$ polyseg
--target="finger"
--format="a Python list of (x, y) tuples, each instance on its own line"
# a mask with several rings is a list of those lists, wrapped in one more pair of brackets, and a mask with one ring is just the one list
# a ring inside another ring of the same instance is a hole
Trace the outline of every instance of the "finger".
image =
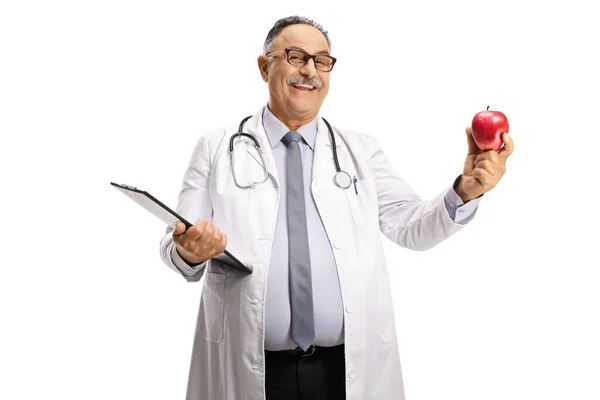
[(475, 166), (475, 155), (470, 155), (466, 157), (463, 169), (463, 174), (468, 175), (470, 175), (472, 171)]
[(196, 244), (204, 251), (210, 249), (211, 243), (214, 239), (215, 230), (215, 226), (211, 221), (207, 221), (203, 232), (201, 236), (196, 240)]
[(482, 152), (480, 148), (477, 145), (472, 135), (472, 129), (468, 126), (465, 131), (466, 133), (468, 144), (468, 155), (476, 155)]
[(489, 191), (496, 185), (497, 179), (486, 170), (482, 168), (475, 168), (472, 175), (476, 178), (485, 191)]
[(219, 254), (224, 252), (226, 248), (227, 244), (227, 235), (226, 235), (223, 233), (222, 235), (220, 244), (219, 249)]
[(477, 155), (475, 158), (475, 165), (480, 162), (483, 161), (487, 160), (493, 162), (491, 163), (497, 164), (501, 163), (501, 158), (497, 151), (490, 150)]
[(216, 225), (214, 231), (209, 240), (205, 245), (207, 249), (216, 254), (217, 254), (217, 249), (221, 240), (222, 234)]
[(504, 145), (502, 149), (499, 150), (499, 155), (505, 160), (513, 153), (514, 149), (514, 144), (511, 135), (508, 133), (504, 133), (503, 138)]
[(215, 232), (213, 244), (213, 248), (212, 249), (215, 255), (218, 255), (224, 252), (226, 243), (226, 238), (224, 233), (217, 227)]
[(489, 160), (482, 160), (476, 164), (475, 169), (482, 169), (488, 172), (491, 176), (495, 176), (496, 174), (500, 172), (501, 171), (497, 171), (497, 166)]
[(203, 235), (207, 225), (208, 221), (200, 219), (198, 219), (191, 228), (190, 227), (186, 233), (186, 239), (190, 244), (195, 242)]

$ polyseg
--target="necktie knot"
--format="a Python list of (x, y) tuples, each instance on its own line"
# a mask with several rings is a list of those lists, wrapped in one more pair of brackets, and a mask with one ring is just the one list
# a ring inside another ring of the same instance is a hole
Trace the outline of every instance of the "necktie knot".
[(295, 143), (299, 142), (302, 138), (301, 134), (295, 131), (289, 131), (282, 139), (282, 141), (288, 148), (291, 143)]

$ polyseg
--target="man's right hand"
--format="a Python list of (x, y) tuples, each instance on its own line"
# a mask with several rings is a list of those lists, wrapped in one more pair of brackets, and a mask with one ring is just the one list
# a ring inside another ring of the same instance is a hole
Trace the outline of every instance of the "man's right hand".
[(227, 236), (217, 227), (210, 221), (198, 219), (193, 226), (186, 230), (185, 224), (181, 222), (177, 222), (173, 234), (173, 239), (176, 245), (179, 255), (186, 261), (191, 264), (199, 264), (225, 251), (227, 242)]

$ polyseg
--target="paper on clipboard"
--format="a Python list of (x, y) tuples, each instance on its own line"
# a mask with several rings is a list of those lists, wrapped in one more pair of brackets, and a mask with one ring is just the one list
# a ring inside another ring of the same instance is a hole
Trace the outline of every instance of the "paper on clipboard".
[(169, 209), (161, 205), (161, 203), (148, 193), (131, 186), (118, 184), (111, 182), (111, 184), (127, 196), (146, 209), (160, 219), (171, 228), (175, 229), (176, 223), (179, 221), (186, 222), (181, 219), (175, 213), (169, 212)]

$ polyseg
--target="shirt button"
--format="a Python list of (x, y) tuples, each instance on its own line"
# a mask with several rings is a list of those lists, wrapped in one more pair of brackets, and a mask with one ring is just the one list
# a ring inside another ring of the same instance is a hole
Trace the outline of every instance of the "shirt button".
[(345, 310), (349, 313), (351, 313), (353, 310), (353, 304), (350, 302), (348, 302), (345, 307)]
[(333, 243), (333, 247), (337, 249), (341, 248), (341, 246), (339, 242), (334, 240)]

